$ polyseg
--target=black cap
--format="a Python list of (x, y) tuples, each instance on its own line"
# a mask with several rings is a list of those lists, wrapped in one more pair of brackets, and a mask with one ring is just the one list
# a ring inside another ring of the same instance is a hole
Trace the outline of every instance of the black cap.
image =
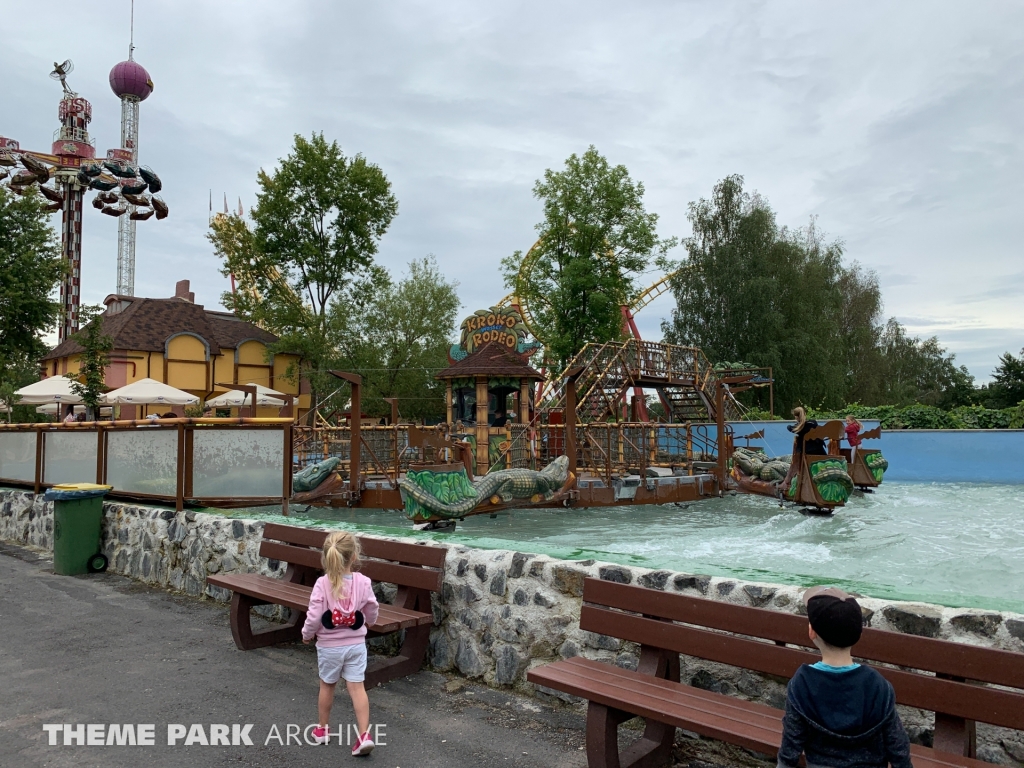
[(863, 627), (863, 616), (859, 605), (854, 597), (835, 587), (816, 587), (805, 591), (803, 598), (811, 627), (824, 642), (835, 648), (848, 648), (854, 646), (860, 639)]

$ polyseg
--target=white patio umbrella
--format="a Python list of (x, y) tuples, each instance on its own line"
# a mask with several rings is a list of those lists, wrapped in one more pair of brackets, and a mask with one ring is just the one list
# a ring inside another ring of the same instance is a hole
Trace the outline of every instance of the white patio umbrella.
[(150, 378), (144, 378), (133, 383), (107, 393), (101, 397), (101, 402), (108, 404), (127, 404), (131, 405), (164, 404), (175, 406), (196, 404), (200, 401), (198, 397)]
[(16, 404), (25, 405), (37, 405), (50, 403), (65, 404), (82, 404), (82, 398), (71, 391), (71, 378), (62, 375), (48, 377), (20, 389), (14, 393), (20, 397)]
[[(52, 403), (39, 406), (35, 409), (37, 413), (48, 415), (56, 415), (60, 412), (57, 404)], [(87, 410), (84, 405), (74, 405), (74, 414), (83, 413)]]
[[(206, 400), (206, 405), (216, 408), (238, 407), (249, 405), (249, 394), (240, 390), (231, 390), (216, 397)], [(256, 406), (263, 406), (280, 407), (284, 406), (289, 396), (285, 394), (257, 384), (248, 384), (256, 388)]]

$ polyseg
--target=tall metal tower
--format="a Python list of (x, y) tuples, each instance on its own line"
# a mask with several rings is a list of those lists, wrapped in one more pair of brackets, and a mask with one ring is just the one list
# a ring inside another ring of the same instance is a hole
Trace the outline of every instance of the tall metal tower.
[[(138, 145), (140, 105), (152, 92), (153, 84), (146, 70), (133, 59), (134, 45), (130, 44), (129, 59), (118, 64), (110, 71), (109, 81), (113, 92), (120, 98), (122, 106), (121, 119), (121, 157), (135, 167), (138, 162)], [(117, 294), (134, 296), (136, 230), (136, 219), (131, 216), (136, 211), (136, 205), (128, 204), (128, 216), (118, 217)]]

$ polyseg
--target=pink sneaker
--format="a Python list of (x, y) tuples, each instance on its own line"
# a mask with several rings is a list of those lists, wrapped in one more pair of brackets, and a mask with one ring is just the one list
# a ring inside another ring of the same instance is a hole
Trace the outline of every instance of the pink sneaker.
[(323, 726), (318, 726), (312, 730), (312, 734), (314, 739), (314, 743), (318, 745), (329, 743), (329, 727)]
[(375, 745), (370, 735), (369, 731), (366, 732), (358, 737), (353, 747), (352, 752), (352, 756), (362, 756), (369, 755), (375, 747)]

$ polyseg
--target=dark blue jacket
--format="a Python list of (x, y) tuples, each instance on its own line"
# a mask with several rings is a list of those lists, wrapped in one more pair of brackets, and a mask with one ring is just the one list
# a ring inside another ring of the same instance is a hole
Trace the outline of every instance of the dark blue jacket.
[(788, 768), (797, 766), (801, 753), (806, 754), (807, 768), (887, 768), (911, 768), (908, 738), (895, 707), (895, 696), (891, 685), (875, 670), (865, 666), (842, 672), (825, 671), (804, 664), (797, 672), (788, 685), (782, 744), (778, 756), (778, 766)]

